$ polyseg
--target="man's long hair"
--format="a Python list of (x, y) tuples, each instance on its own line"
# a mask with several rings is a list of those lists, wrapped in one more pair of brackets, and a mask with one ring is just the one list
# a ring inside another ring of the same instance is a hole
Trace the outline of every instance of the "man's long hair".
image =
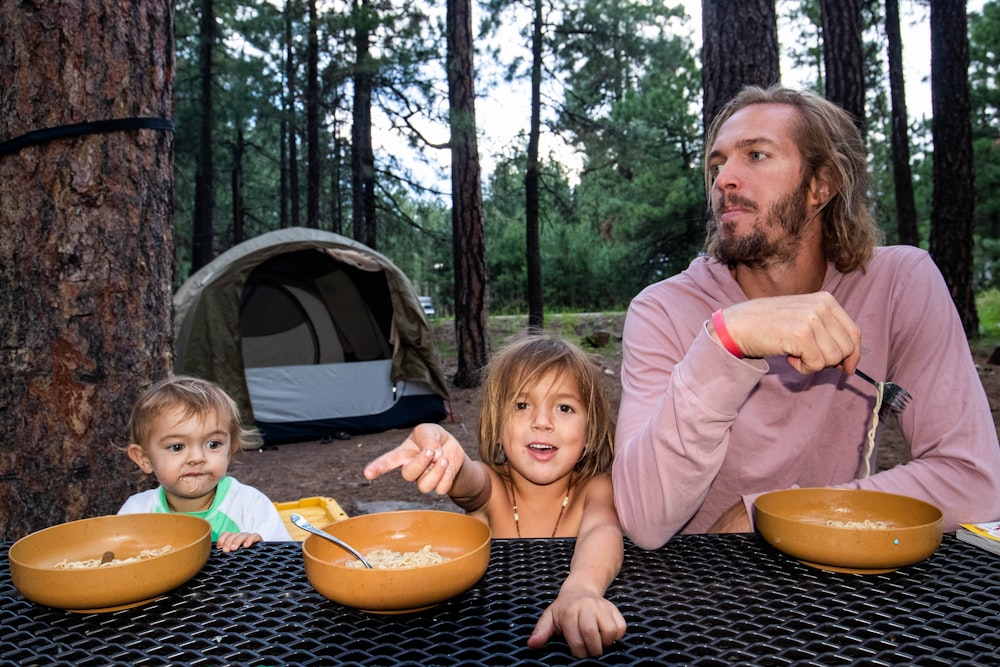
[[(796, 108), (799, 112), (793, 138), (803, 158), (805, 172), (803, 182), (808, 183), (814, 175), (823, 180), (833, 194), (821, 212), (824, 254), (842, 273), (864, 268), (873, 255), (875, 247), (883, 242), (883, 234), (876, 224), (869, 208), (868, 196), (869, 176), (866, 148), (861, 134), (848, 113), (838, 106), (811, 92), (793, 90), (778, 86), (767, 88), (747, 86), (728, 102), (712, 122), (705, 139), (706, 154), (714, 145), (721, 127), (737, 111), (754, 104), (785, 104)], [(718, 228), (713, 215), (709, 215), (705, 253), (716, 257)], [(706, 159), (704, 176), (708, 201), (711, 209), (713, 176)]]

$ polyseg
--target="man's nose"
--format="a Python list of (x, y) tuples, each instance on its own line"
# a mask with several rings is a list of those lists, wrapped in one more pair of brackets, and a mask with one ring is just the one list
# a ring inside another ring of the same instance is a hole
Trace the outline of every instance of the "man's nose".
[(713, 183), (713, 187), (721, 191), (738, 189), (740, 182), (740, 178), (735, 165), (728, 163), (717, 166), (717, 171)]

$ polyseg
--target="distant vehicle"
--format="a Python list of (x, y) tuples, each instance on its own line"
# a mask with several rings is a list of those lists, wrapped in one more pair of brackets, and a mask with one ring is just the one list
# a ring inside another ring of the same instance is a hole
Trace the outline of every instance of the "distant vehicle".
[(436, 317), (436, 310), (433, 304), (430, 296), (419, 296), (418, 298), (426, 316), (429, 317)]

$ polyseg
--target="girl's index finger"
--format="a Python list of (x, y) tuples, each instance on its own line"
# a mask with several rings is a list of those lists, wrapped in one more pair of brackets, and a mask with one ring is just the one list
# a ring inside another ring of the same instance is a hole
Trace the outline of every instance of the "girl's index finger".
[(366, 479), (372, 480), (388, 472), (402, 467), (421, 454), (420, 449), (409, 436), (401, 445), (369, 462), (363, 469), (363, 474)]

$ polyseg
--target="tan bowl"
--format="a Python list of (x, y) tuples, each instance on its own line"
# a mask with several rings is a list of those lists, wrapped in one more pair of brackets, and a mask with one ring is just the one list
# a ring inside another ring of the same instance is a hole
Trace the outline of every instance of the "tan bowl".
[[(211, 526), (207, 521), (189, 515), (158, 513), (104, 516), (65, 523), (35, 532), (15, 542), (9, 550), (9, 565), (13, 586), (27, 599), (39, 604), (81, 613), (105, 612), (137, 606), (151, 601), (191, 579), (207, 562), (211, 549)], [(64, 560), (73, 561), (100, 559), (107, 552), (112, 552), (116, 560), (136, 557), (144, 549), (158, 549), (170, 544), (171, 550), (163, 555), (132, 562), (85, 569), (56, 569), (56, 565)]]
[[(905, 496), (867, 490), (823, 488), (799, 488), (763, 494), (755, 501), (755, 520), (757, 529), (768, 543), (777, 549), (813, 567), (840, 572), (867, 574), (884, 573), (924, 560), (938, 548), (942, 539), (942, 512), (932, 504)], [(864, 523), (871, 522), (866, 528), (843, 524), (850, 522)]]
[(374, 613), (404, 613), (426, 609), (466, 591), (482, 577), (490, 561), (491, 531), (484, 522), (469, 516), (448, 511), (412, 510), (363, 515), (340, 521), (325, 527), (326, 532), (345, 541), (366, 556), (374, 549), (384, 548), (399, 552), (416, 552), (426, 545), (449, 560), (439, 564), (401, 569), (372, 569), (348, 567), (346, 562), (358, 561), (340, 546), (313, 534), (303, 542), (304, 567), (309, 583), (321, 594), (336, 603)]

